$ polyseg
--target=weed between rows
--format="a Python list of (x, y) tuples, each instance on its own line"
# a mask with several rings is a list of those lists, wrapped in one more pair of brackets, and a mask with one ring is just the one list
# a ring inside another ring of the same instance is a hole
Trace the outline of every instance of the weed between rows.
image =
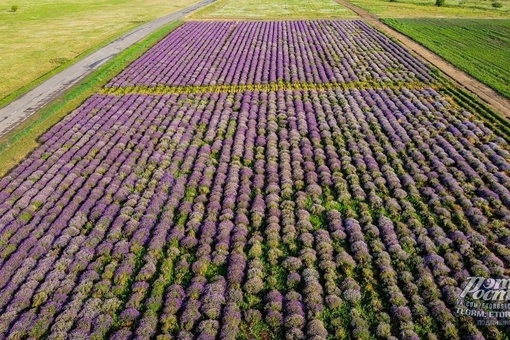
[(118, 96), (139, 94), (137, 95), (156, 95), (179, 94), (227, 93), (240, 93), (248, 91), (264, 91), (268, 92), (273, 91), (289, 90), (298, 91), (307, 91), (311, 90), (324, 91), (339, 89), (346, 90), (390, 89), (399, 90), (404, 88), (416, 90), (428, 88), (439, 89), (442, 87), (442, 83), (438, 81), (429, 83), (418, 81), (353, 81), (349, 82), (308, 83), (294, 82), (278, 82), (266, 84), (223, 85), (174, 86), (168, 85), (146, 86), (142, 85), (121, 87), (105, 87), (98, 92), (104, 95), (113, 95)]

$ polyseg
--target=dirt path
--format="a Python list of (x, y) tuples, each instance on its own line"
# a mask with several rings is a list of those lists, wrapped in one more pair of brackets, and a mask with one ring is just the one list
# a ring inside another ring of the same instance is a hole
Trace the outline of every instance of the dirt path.
[(138, 27), (76, 63), (49, 79), (45, 82), (14, 101), (0, 110), (0, 137), (2, 137), (20, 123), (29, 117), (77, 83), (86, 76), (122, 51), (150, 34), (166, 24), (181, 18), (187, 14), (215, 1), (213, 0), (204, 0), (179, 11), (165, 16)]
[(399, 40), (402, 44), (423, 59), (439, 69), (454, 81), (457, 85), (466, 89), (484, 101), (490, 107), (494, 110), (501, 113), (510, 119), (510, 101), (497, 93), (492, 89), (478, 81), (445, 60), (410, 38), (400, 33), (381, 22), (376, 16), (357, 6), (345, 0), (335, 0), (340, 4), (355, 12), (363, 19), (384, 33)]

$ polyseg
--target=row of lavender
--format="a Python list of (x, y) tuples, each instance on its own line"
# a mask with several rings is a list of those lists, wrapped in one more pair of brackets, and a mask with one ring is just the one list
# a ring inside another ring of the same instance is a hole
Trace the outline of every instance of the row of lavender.
[(335, 338), (401, 337), (502, 338), (509, 329), (479, 326), (469, 317), (458, 317), (452, 306), (468, 276), (502, 277), (510, 264), (510, 154), (505, 143), (467, 113), (450, 104), (432, 89), (416, 90), (281, 91), (221, 94), (149, 96), (135, 95), (117, 97), (96, 95), (41, 137), (43, 144), (0, 182), (0, 335), (14, 336), (128, 339), (132, 336), (189, 339), (275, 337), (324, 339), (329, 335)]
[(121, 87), (137, 85), (154, 86), (160, 84), (186, 86), (192, 85), (249, 84), (265, 84), (279, 82), (297, 82), (314, 83), (364, 81), (430, 81), (432, 76), (428, 67), (413, 57), (403, 48), (362, 21), (332, 21), (227, 22), (188, 22), (172, 33), (110, 82), (109, 87)]

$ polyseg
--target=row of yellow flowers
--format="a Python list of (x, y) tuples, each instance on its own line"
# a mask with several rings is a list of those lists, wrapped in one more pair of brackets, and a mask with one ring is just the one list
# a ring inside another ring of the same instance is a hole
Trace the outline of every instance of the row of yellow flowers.
[(354, 81), (352, 82), (306, 83), (298, 82), (293, 83), (281, 82), (277, 82), (266, 84), (218, 85), (171, 86), (160, 84), (156, 86), (147, 86), (141, 85), (122, 87), (112, 87), (102, 89), (100, 93), (108, 95), (114, 95), (118, 96), (134, 94), (159, 95), (172, 94), (189, 94), (212, 93), (234, 93), (250, 91), (275, 91), (286, 90), (301, 91), (312, 90), (323, 91), (341, 89), (346, 90), (359, 89), (357, 90), (378, 89), (393, 89), (397, 90), (403, 88), (416, 89), (431, 88), (438, 89), (443, 86), (439, 82), (427, 83), (416, 81), (411, 82), (383, 81)]

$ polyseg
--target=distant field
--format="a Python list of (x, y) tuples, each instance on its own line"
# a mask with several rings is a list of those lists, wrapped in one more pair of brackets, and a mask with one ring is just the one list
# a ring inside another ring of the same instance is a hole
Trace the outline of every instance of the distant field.
[[(403, 18), (426, 17), (448, 17), (479, 18), (493, 18), (510, 17), (510, 0), (446, 0), (444, 6), (440, 7), (435, 6), (435, 0), (398, 0), (391, 2), (388, 0), (348, 0), (352, 3), (382, 18)], [(498, 2), (503, 7), (497, 8), (492, 6), (493, 2)]]
[(510, 56), (510, 20), (458, 19), (388, 19), (384, 22), (412, 38), (487, 85), (493, 88), (510, 99), (510, 70), (509, 66)]
[[(95, 47), (106, 40), (111, 39), (119, 34), (144, 22), (176, 11), (197, 1), (193, 0), (176, 0), (172, 1), (162, 0), (64, 0), (60, 1), (48, 0), (30, 0), (17, 2), (10, 0), (0, 0), (0, 99), (56, 68), (61, 65), (67, 63), (86, 51)], [(12, 4), (18, 4), (18, 9), (15, 13), (10, 11)]]
[(356, 14), (332, 0), (262, 0), (258, 1), (244, 0), (218, 0), (217, 2), (197, 12), (190, 17), (193, 19), (292, 19), (307, 18), (311, 19), (318, 18), (355, 18)]

